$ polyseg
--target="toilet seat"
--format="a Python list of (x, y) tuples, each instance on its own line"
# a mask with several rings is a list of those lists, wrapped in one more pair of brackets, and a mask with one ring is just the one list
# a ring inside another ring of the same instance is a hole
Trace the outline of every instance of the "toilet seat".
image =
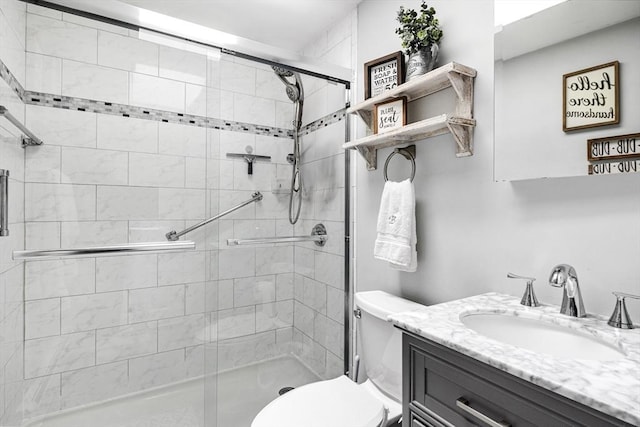
[(379, 427), (385, 418), (385, 408), (381, 401), (372, 396), (366, 389), (343, 375), (335, 379), (313, 383), (297, 388), (277, 398), (262, 409), (252, 422), (251, 427), (328, 427)]

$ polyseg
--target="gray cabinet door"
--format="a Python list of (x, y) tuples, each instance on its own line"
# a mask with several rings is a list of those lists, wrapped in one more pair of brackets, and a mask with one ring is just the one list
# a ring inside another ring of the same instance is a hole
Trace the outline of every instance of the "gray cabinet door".
[(619, 426), (631, 426), (624, 422), (516, 377), (438, 344), (405, 332), (403, 338), (403, 427), (421, 426), (413, 422), (436, 427), (453, 425), (459, 427), (492, 425), (484, 421), (494, 422), (498, 425), (522, 427), (586, 426), (590, 427)]

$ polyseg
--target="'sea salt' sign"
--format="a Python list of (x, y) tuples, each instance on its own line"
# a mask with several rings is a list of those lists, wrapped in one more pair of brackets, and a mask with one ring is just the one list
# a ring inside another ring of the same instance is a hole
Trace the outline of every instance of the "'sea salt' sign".
[(605, 64), (563, 75), (563, 130), (567, 131), (614, 124), (618, 124), (620, 119), (619, 104), (619, 65), (618, 61)]
[(406, 124), (406, 107), (407, 101), (406, 97), (401, 97), (387, 102), (376, 104), (374, 110), (374, 133), (378, 134), (388, 132), (392, 130), (400, 128)]

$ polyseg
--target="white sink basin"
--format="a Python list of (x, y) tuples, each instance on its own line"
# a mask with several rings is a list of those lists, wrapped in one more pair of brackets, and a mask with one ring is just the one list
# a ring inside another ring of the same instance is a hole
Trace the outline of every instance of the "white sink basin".
[(467, 327), (482, 335), (501, 342), (558, 358), (567, 359), (610, 360), (622, 359), (626, 357), (622, 351), (613, 345), (580, 331), (558, 325), (542, 320), (508, 314), (488, 313), (469, 313), (460, 315), (461, 322)]

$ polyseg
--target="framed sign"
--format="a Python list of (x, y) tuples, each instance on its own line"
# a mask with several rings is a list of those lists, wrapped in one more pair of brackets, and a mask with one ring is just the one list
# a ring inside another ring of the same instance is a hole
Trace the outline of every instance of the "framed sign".
[(619, 101), (619, 61), (608, 63), (563, 75), (563, 131), (569, 131), (614, 124), (618, 124), (620, 120)]
[(587, 142), (587, 155), (590, 162), (594, 161), (618, 159), (640, 158), (640, 133), (631, 134), (607, 137), (606, 138), (590, 139)]
[(364, 64), (364, 98), (365, 100), (380, 94), (386, 91), (394, 88), (404, 82), (404, 58), (402, 52), (399, 51), (368, 62)]
[(388, 132), (392, 130), (400, 128), (406, 124), (407, 97), (402, 97), (395, 99), (374, 105), (374, 133), (377, 134)]
[(597, 163), (588, 165), (588, 175), (607, 175), (629, 173), (636, 173), (640, 172), (640, 160), (619, 160), (621, 161), (604, 162)]

